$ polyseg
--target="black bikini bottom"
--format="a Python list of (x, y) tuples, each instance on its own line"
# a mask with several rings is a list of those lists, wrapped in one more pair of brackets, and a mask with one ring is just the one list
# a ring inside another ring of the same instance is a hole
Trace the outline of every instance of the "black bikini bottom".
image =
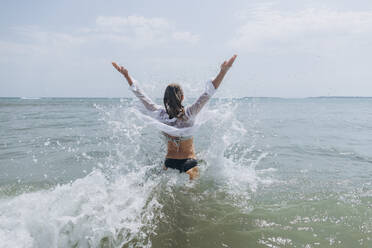
[(194, 167), (198, 165), (197, 162), (197, 160), (193, 159), (178, 159), (166, 158), (165, 162), (165, 166), (168, 168), (177, 169), (181, 172), (185, 172)]

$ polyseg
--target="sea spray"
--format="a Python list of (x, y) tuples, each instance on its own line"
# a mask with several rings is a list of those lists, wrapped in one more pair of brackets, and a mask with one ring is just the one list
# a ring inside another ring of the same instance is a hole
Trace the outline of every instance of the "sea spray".
[[(247, 211), (252, 210), (252, 205), (250, 201), (253, 191), (254, 193), (260, 183), (270, 183), (270, 179), (264, 179), (258, 176), (256, 172), (256, 166), (260, 161), (266, 157), (268, 153), (256, 148), (257, 132), (256, 120), (253, 114), (248, 117), (251, 119), (244, 119), (245, 123), (251, 123), (245, 126), (237, 117), (239, 116), (239, 102), (224, 100), (220, 100), (214, 103), (214, 110), (207, 109), (205, 112), (207, 116), (214, 116), (210, 120), (206, 128), (211, 131), (203, 130), (202, 138), (209, 139), (210, 144), (207, 149), (202, 152), (207, 162), (208, 173), (218, 183), (220, 192), (229, 192), (227, 196), (233, 204)], [(250, 111), (253, 112), (255, 107), (252, 102)]]
[(279, 247), (283, 246), (310, 247), (368, 247), (372, 246), (371, 177), (371, 129), (371, 99), (246, 99), (212, 99), (209, 106), (200, 116), (205, 121), (194, 137), (201, 173), (200, 179), (190, 182), (186, 174), (173, 170), (162, 170), (166, 148), (160, 133), (137, 116), (133, 99), (45, 99), (33, 100), (11, 99), (0, 100), (1, 139), (0, 146), (0, 247), (235, 247)]
[[(24, 194), (17, 197), (0, 205), (2, 214), (0, 218), (2, 234), (13, 242), (17, 241), (17, 246), (28, 247), (97, 247), (102, 240), (109, 240), (114, 247), (135, 239), (144, 245), (150, 245), (147, 236), (142, 234), (151, 233), (151, 219), (156, 215), (157, 209), (161, 207), (155, 199), (150, 199), (157, 181), (143, 180), (145, 169), (119, 176), (113, 181), (108, 180), (106, 176), (97, 169), (85, 177), (77, 180), (72, 183), (58, 186), (53, 189)], [(11, 232), (2, 231), (10, 228)]]
[[(195, 135), (195, 139), (201, 171), (201, 178), (190, 183), (186, 175), (172, 170), (163, 171), (162, 166), (166, 149), (161, 133), (143, 119), (136, 109), (136, 104), (131, 100), (122, 99), (119, 104), (104, 105), (94, 103), (93, 106), (99, 114), (99, 119), (105, 129), (105, 135), (96, 136), (96, 146), (107, 152), (104, 157), (96, 160), (94, 153), (81, 151), (78, 146), (81, 141), (60, 143), (60, 139), (47, 138), (43, 145), (44, 149), (52, 148), (54, 143), (64, 151), (80, 154), (77, 159), (91, 161), (95, 169), (85, 176), (66, 184), (57, 185), (49, 189), (26, 193), (6, 200), (0, 205), (1, 213), (1, 234), (8, 245), (14, 244), (26, 247), (122, 247), (151, 247), (153, 243), (165, 243), (157, 239), (158, 235), (163, 235), (175, 228), (180, 228), (187, 219), (196, 224), (201, 220), (194, 219), (192, 209), (205, 215), (204, 220), (214, 208), (215, 204), (222, 204), (227, 209), (236, 206), (251, 208), (249, 203), (250, 195), (256, 188), (258, 181), (254, 164), (233, 155), (237, 148), (240, 154), (254, 149), (254, 136), (248, 145), (243, 142), (245, 135), (255, 133), (247, 129), (235, 116), (237, 105), (229, 102), (216, 102), (211, 109), (205, 108), (197, 120), (202, 128)], [(228, 204), (224, 203), (225, 196), (232, 201)], [(193, 227), (186, 225), (185, 230)], [(181, 244), (182, 238), (176, 242)]]

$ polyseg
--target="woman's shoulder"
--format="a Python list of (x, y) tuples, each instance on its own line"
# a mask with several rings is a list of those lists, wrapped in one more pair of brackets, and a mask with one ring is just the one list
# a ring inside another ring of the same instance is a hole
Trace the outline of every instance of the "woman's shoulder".
[(196, 116), (193, 115), (192, 106), (193, 105), (189, 105), (185, 107), (184, 116), (188, 119), (192, 119)]

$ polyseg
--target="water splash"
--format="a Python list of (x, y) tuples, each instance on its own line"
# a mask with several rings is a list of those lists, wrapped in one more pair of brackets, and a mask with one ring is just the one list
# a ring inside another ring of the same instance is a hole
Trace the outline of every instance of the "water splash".
[[(255, 191), (262, 181), (255, 171), (255, 167), (268, 153), (256, 150), (254, 132), (237, 120), (235, 113), (237, 104), (218, 102), (210, 110), (206, 109), (200, 114), (199, 122), (203, 125), (196, 138), (199, 159), (205, 160), (201, 164), (201, 176), (199, 180), (190, 182), (187, 176), (171, 170), (165, 171), (161, 169), (166, 148), (158, 132), (140, 118), (131, 101), (122, 100), (119, 105), (103, 106), (95, 103), (94, 108), (100, 113), (100, 121), (106, 124), (110, 136), (99, 140), (98, 146), (110, 151), (104, 161), (96, 162), (95, 169), (87, 175), (68, 184), (58, 185), (50, 189), (27, 193), (8, 199), (2, 199), (0, 205), (0, 236), (6, 246), (39, 247), (112, 247), (131, 246), (151, 247), (155, 234), (164, 228), (164, 221), (177, 229), (180, 220), (178, 214), (173, 210), (188, 212), (185, 206), (192, 206), (202, 212), (214, 207), (213, 203), (220, 203), (224, 194), (231, 199), (232, 206), (238, 206), (250, 209), (250, 194)], [(246, 135), (250, 135), (251, 141), (247, 144)], [(93, 158), (85, 153), (85, 158)], [(199, 209), (199, 205), (205, 208)]]

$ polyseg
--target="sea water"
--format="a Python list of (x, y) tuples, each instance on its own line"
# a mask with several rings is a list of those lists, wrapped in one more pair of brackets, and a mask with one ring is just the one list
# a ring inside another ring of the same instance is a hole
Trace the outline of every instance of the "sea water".
[(186, 175), (170, 169), (162, 170), (166, 147), (161, 134), (137, 115), (135, 99), (45, 98), (38, 99), (2, 98), (0, 102), (0, 247), (307, 247), (372, 247), (372, 98), (320, 98), (290, 99), (268, 98), (213, 99), (200, 115), (204, 122), (194, 137), (201, 174), (198, 180), (190, 181)]

